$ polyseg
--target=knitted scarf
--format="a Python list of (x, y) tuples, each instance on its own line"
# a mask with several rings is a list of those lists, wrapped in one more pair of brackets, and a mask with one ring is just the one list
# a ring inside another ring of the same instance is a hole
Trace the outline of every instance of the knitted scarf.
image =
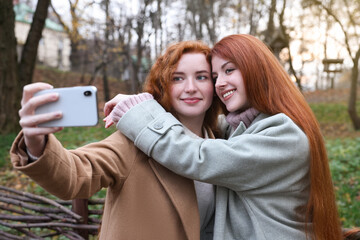
[(226, 121), (235, 129), (237, 128), (241, 121), (242, 122), (244, 123), (246, 127), (249, 127), (252, 122), (260, 112), (254, 108), (250, 108), (246, 110), (241, 112), (238, 111), (229, 113), (226, 117)]

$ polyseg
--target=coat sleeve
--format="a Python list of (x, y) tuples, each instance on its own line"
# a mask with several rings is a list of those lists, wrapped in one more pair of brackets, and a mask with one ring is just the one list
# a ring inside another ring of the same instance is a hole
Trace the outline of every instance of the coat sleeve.
[(107, 138), (99, 142), (89, 144), (74, 150), (68, 150), (64, 148), (54, 135), (49, 135), (46, 147), (44, 153), (39, 159), (32, 163), (25, 165), (27, 156), (25, 152), (25, 146), (22, 132), (18, 135), (14, 142), (10, 151), (12, 164), (15, 169), (22, 171), (50, 193), (62, 199), (88, 198), (104, 187), (121, 188), (125, 180), (129, 174), (136, 158), (137, 149), (134, 144), (118, 131)]
[(247, 129), (242, 123), (236, 131), (242, 134), (235, 134), (229, 139), (194, 139), (184, 134), (182, 125), (172, 115), (168, 113), (153, 99), (142, 103), (129, 110), (117, 124), (117, 128), (132, 140), (143, 152), (174, 172), (186, 177), (226, 187), (236, 191), (244, 191), (256, 189), (267, 188), (271, 185), (275, 186), (277, 191), (300, 190), (296, 183), (302, 180), (308, 173), (309, 148), (306, 135), (287, 117), (283, 114), (265, 118), (253, 124)]

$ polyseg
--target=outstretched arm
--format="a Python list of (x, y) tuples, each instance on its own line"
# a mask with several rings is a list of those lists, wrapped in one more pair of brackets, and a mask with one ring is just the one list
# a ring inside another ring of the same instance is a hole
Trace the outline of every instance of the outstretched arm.
[(42, 154), (34, 163), (28, 164), (22, 164), (23, 159), (26, 158), (24, 144), (23, 131), (18, 135), (15, 140), (10, 151), (12, 164), (15, 170), (19, 170), (31, 178), (46, 190), (52, 194), (62, 199), (85, 198), (89, 197), (102, 188), (111, 186), (112, 188), (120, 190), (125, 180), (129, 174), (138, 156), (138, 151), (134, 144), (118, 131), (117, 131), (102, 141), (94, 142), (73, 150), (66, 150), (53, 134), (49, 134), (45, 149)]

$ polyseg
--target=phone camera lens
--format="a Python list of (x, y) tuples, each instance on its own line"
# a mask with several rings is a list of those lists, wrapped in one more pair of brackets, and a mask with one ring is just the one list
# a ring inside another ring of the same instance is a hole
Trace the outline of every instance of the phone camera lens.
[(92, 92), (91, 94), (91, 91), (85, 91), (84, 94), (86, 96), (91, 96)]

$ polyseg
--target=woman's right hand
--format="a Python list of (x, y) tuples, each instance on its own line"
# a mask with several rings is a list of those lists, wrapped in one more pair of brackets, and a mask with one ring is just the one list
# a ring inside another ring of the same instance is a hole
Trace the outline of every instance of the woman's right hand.
[(19, 111), (20, 121), (20, 125), (23, 131), (25, 144), (26, 144), (27, 150), (30, 154), (36, 157), (41, 156), (44, 150), (46, 142), (45, 136), (48, 134), (53, 133), (60, 131), (63, 127), (38, 127), (38, 124), (61, 118), (63, 113), (59, 112), (55, 112), (43, 114), (35, 115), (35, 109), (40, 106), (46, 103), (57, 101), (60, 96), (56, 93), (51, 93), (38, 96), (34, 96), (35, 93), (41, 90), (49, 89), (53, 88), (50, 84), (38, 82), (39, 83), (34, 83), (24, 86), (23, 90), (23, 94), (21, 102), (21, 108)]

